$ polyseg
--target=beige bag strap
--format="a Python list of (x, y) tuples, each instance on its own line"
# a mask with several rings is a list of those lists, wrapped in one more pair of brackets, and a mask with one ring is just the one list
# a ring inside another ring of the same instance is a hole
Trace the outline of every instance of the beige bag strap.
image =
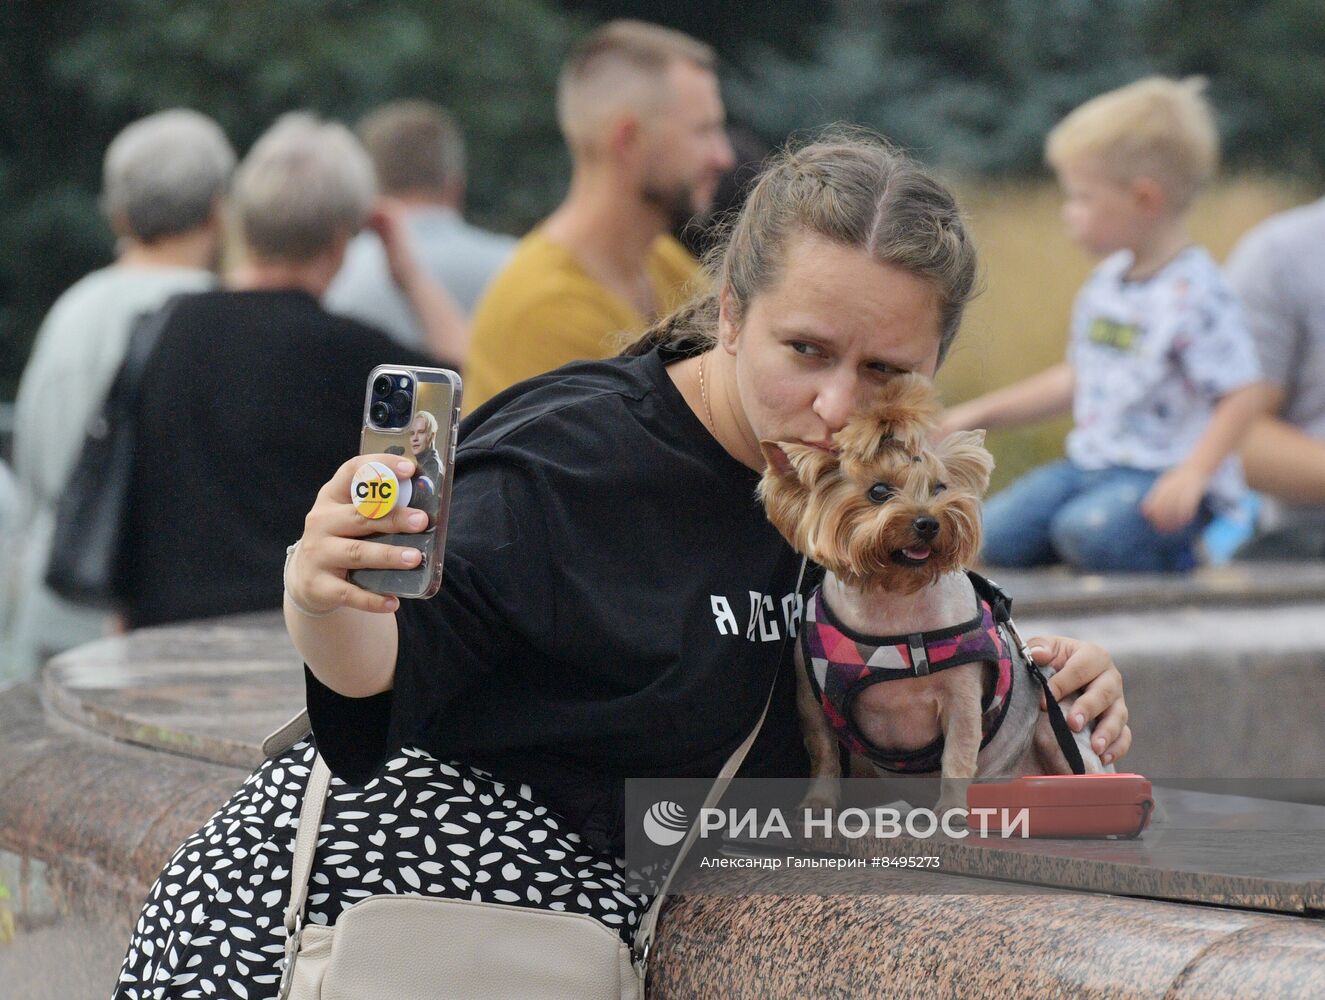
[(289, 749), (301, 739), (311, 733), (311, 724), (306, 707), (276, 731), (264, 738), (261, 747), (264, 759), (268, 759)]
[(284, 924), (287, 936), (282, 974), (278, 998), (284, 1000), (293, 981), (292, 974), (302, 935), (303, 915), (319, 832), (331, 776), (330, 770), (319, 753), (315, 758), (302, 803), (291, 868), (291, 887), (288, 902), (284, 914)]
[[(667, 896), (674, 878), (698, 836), (699, 825), (696, 821), (690, 827), (655, 898), (641, 920), (635, 936), (633, 949), (637, 970), (642, 980), (645, 977), (652, 943), (663, 902)], [(757, 722), (748, 735), (723, 766), (705, 798), (701, 810), (712, 808), (725, 792), (732, 778), (739, 769), (762, 727), (772, 698), (771, 690)]]
[[(681, 844), (664, 881), (653, 901), (641, 920), (635, 936), (633, 950), (637, 971), (642, 981), (646, 977), (650, 951), (661, 909), (668, 894), (674, 878), (698, 836), (699, 827), (697, 815)], [(776, 686), (776, 674), (759, 717), (751, 731), (726, 761), (705, 798), (700, 810), (712, 808), (724, 794), (731, 780), (739, 769), (763, 726)], [(803, 557), (798, 576), (795, 591), (799, 596), (808, 560)], [(791, 639), (792, 632), (789, 628), (777, 669), (781, 670), (781, 660), (785, 658), (786, 643)]]

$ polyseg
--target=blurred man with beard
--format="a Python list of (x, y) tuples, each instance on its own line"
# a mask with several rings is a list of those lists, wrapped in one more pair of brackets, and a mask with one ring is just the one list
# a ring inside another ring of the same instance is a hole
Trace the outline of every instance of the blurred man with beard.
[(616, 353), (619, 334), (636, 334), (689, 298), (700, 278), (696, 262), (668, 232), (690, 218), (708, 212), (720, 179), (734, 164), (711, 48), (679, 32), (639, 21), (620, 20), (603, 25), (575, 47), (563, 68), (558, 86), (558, 118), (574, 162), (569, 194), (551, 216), (522, 240), (508, 265), (493, 281), (476, 309), (470, 358), (465, 369), (467, 410), (472, 410), (508, 386), (573, 360), (604, 358)]

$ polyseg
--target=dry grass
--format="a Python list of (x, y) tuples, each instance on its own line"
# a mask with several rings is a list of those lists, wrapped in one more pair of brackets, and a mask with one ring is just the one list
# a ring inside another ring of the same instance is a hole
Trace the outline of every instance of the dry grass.
[[(958, 402), (1012, 382), (1061, 360), (1065, 351), (1067, 325), (1073, 298), (1095, 262), (1067, 240), (1059, 218), (1059, 192), (1051, 183), (1044, 185), (964, 188), (962, 201), (971, 219), (983, 260), (985, 291), (969, 308), (960, 336), (938, 380), (947, 401)], [(1283, 183), (1247, 178), (1227, 181), (1206, 194), (1194, 207), (1190, 225), (1195, 239), (1222, 261), (1242, 234), (1266, 216), (1308, 199), (1307, 193)], [(999, 463), (993, 487), (999, 488), (1029, 468), (1060, 455), (1070, 420), (1064, 419), (1035, 427), (990, 434), (990, 445)]]

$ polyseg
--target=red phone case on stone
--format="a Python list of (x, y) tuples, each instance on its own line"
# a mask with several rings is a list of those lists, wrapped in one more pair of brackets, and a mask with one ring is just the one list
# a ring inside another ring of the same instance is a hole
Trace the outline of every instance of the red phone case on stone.
[[(967, 792), (968, 823), (971, 834), (980, 834), (981, 817), (970, 811), (976, 809), (995, 809), (986, 819), (988, 836), (1003, 836), (1004, 809), (1010, 821), (1023, 807), (1029, 813), (1028, 836), (1044, 838), (1137, 837), (1149, 823), (1154, 804), (1151, 782), (1139, 774), (1120, 773), (1116, 774), (1029, 776), (1008, 781), (969, 785)], [(1013, 837), (1020, 837), (1023, 827), (1011, 821), (1008, 826)]]

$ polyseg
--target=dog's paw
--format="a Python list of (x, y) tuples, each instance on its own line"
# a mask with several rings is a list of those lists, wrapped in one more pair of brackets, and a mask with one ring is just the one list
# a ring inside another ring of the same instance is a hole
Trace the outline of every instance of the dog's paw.
[[(835, 812), (839, 804), (839, 796), (836, 789), (814, 788), (798, 803), (796, 814), (800, 825), (802, 835), (807, 839), (823, 838), (824, 828), (821, 821), (824, 816)], [(811, 818), (815, 819), (815, 826), (810, 825)]]
[(968, 824), (965, 798), (959, 799), (951, 797), (941, 797), (934, 807), (935, 814), (945, 826), (953, 829), (966, 828)]
[(935, 814), (942, 820), (947, 817), (946, 823), (951, 827), (966, 826), (967, 789), (971, 783), (971, 778), (959, 778), (944, 776), (941, 781), (940, 793), (934, 808)]

